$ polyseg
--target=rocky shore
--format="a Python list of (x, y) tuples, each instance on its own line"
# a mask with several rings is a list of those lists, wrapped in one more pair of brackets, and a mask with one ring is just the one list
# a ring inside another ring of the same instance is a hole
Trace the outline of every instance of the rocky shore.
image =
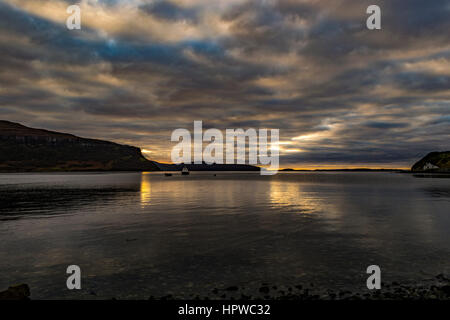
[[(263, 283), (257, 288), (250, 288), (235, 286), (231, 286), (223, 288), (215, 288), (207, 295), (198, 295), (192, 294), (188, 296), (180, 296), (175, 294), (171, 294), (159, 297), (151, 296), (148, 300), (293, 300), (306, 301), (329, 300), (407, 300), (411, 301), (420, 300), (435, 300), (450, 301), (450, 275), (441, 274), (417, 284), (404, 284), (396, 282), (388, 283), (382, 283), (382, 288), (379, 290), (366, 290), (363, 292), (356, 292), (348, 290), (341, 290), (335, 291), (318, 287), (311, 283), (309, 285), (301, 284), (289, 286), (281, 286), (267, 283)], [(29, 300), (30, 294), (30, 288), (25, 284), (10, 286), (7, 290), (0, 292), (0, 300)], [(96, 299), (103, 299), (95, 293), (91, 291), (89, 296), (96, 296)]]
[(314, 284), (305, 285), (279, 286), (267, 283), (262, 283), (260, 287), (254, 293), (249, 293), (248, 288), (233, 286), (225, 288), (214, 288), (208, 296), (202, 296), (178, 297), (175, 295), (169, 295), (161, 297), (150, 297), (150, 300), (180, 300), (184, 299), (195, 300), (450, 300), (450, 277), (444, 274), (440, 274), (432, 279), (429, 279), (426, 284), (408, 285), (395, 282), (387, 284), (382, 284), (382, 289), (378, 290), (367, 291), (363, 293), (346, 290), (338, 291), (328, 290), (315, 287)]

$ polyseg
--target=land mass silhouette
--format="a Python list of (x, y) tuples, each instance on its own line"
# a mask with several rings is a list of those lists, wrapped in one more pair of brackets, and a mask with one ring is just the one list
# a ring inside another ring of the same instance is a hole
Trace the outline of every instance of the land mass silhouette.
[(139, 148), (101, 140), (80, 138), (74, 135), (27, 127), (17, 123), (0, 120), (0, 172), (58, 171), (159, 171), (157, 166), (142, 155)]
[(82, 138), (71, 134), (57, 132), (41, 129), (30, 128), (21, 124), (0, 119), (0, 172), (65, 172), (88, 171), (180, 171), (185, 166), (191, 171), (260, 171), (259, 167), (250, 165), (228, 164), (181, 164), (177, 165), (160, 163), (146, 159), (142, 154), (140, 148), (132, 146), (124, 145), (102, 140)]
[(411, 171), (416, 172), (433, 172), (446, 173), (450, 173), (450, 151), (446, 151), (442, 152), (431, 152), (417, 162), (412, 166)]
[[(65, 172), (88, 171), (180, 171), (184, 166), (191, 171), (259, 171), (260, 167), (243, 164), (196, 164), (192, 163), (182, 164), (169, 164), (148, 160), (142, 154), (140, 148), (102, 140), (83, 138), (70, 134), (27, 127), (21, 124), (0, 119), (0, 172)], [(411, 172), (425, 172), (450, 173), (450, 151), (431, 152), (412, 166)], [(391, 169), (335, 169), (332, 171), (400, 171)], [(298, 171), (293, 169), (284, 169), (280, 171)]]

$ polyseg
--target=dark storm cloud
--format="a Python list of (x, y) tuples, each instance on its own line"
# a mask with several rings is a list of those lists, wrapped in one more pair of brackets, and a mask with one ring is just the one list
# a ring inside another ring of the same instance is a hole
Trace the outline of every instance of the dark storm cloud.
[(2, 118), (50, 129), (66, 131), (89, 137), (111, 139), (152, 149), (157, 159), (169, 160), (171, 130), (181, 127), (191, 129), (193, 120), (204, 120), (204, 128), (279, 128), (283, 144), (281, 148), (281, 164), (288, 166), (350, 164), (408, 166), (427, 151), (448, 149), (450, 101), (450, 9), (448, 1), (377, 1), (382, 10), (382, 31), (366, 30), (366, 9), (373, 1), (300, 1), (290, 0), (268, 1), (185, 1), (179, 0), (133, 1), (85, 1), (82, 6), (82, 31), (68, 31), (65, 26), (65, 9), (72, 1), (29, 1), (5, 0), (0, 5), (0, 114)]
[(140, 9), (147, 13), (155, 16), (161, 18), (171, 20), (188, 20), (194, 22), (198, 19), (198, 11), (194, 8), (183, 8), (171, 2), (162, 0), (159, 0), (154, 2), (145, 4), (139, 7)]
[(408, 127), (409, 125), (408, 123), (388, 122), (384, 122), (370, 121), (364, 124), (369, 128), (382, 129), (402, 128)]
[(436, 75), (413, 72), (407, 73), (400, 73), (395, 76), (395, 79), (400, 86), (408, 90), (422, 91), (429, 92), (439, 91), (450, 90), (450, 76), (444, 75)]
[(449, 15), (449, 2), (445, 0), (426, 1), (420, 0), (411, 0), (407, 1), (382, 1), (382, 7), (386, 9), (387, 25), (395, 27), (395, 31), (404, 33), (407, 36), (414, 37), (427, 34), (432, 34), (436, 36), (442, 36), (448, 39), (450, 36), (448, 32), (445, 32), (445, 28), (450, 26)]

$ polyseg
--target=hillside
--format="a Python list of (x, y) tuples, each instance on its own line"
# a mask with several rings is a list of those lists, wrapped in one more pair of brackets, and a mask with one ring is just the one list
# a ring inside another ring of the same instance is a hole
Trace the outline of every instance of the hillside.
[(54, 132), (46, 130), (30, 128), (17, 123), (0, 120), (0, 172), (83, 171), (159, 171), (154, 163), (144, 158), (139, 148), (131, 146), (122, 145), (106, 141), (82, 138), (69, 134)]
[(411, 171), (418, 172), (450, 172), (450, 151), (443, 152), (432, 152), (428, 154), (423, 158), (417, 162), (412, 166)]

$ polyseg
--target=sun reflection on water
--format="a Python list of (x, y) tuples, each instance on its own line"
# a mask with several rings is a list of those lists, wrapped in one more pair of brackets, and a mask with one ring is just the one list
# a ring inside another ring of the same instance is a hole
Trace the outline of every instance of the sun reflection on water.
[(270, 183), (270, 200), (271, 204), (277, 207), (291, 207), (296, 210), (300, 213), (305, 214), (312, 214), (323, 211), (323, 203), (312, 193), (304, 190), (304, 186), (300, 184), (294, 183), (288, 183), (281, 181), (272, 180)]
[(141, 176), (140, 193), (140, 199), (141, 207), (143, 208), (149, 205), (150, 205), (151, 195), (151, 185), (149, 177), (149, 175), (144, 172), (143, 172)]

